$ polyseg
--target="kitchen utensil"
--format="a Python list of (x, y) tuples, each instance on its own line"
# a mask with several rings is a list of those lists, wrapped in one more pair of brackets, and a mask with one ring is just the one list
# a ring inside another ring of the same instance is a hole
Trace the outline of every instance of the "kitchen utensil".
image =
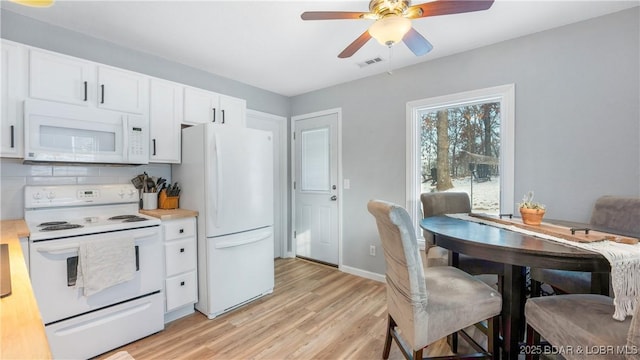
[(146, 181), (147, 192), (155, 192), (155, 184), (152, 178), (148, 177)]
[(136, 189), (141, 190), (143, 187), (143, 176), (141, 175), (137, 175), (137, 176), (131, 179), (131, 183), (135, 186)]

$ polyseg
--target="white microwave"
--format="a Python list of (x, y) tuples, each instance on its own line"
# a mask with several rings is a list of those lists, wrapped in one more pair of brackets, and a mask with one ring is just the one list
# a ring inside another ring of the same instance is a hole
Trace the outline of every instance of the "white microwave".
[(149, 138), (148, 119), (138, 115), (125, 114), (101, 109), (36, 100), (26, 100), (24, 106), (24, 161), (29, 162), (92, 163), (115, 164), (147, 164), (149, 157)]

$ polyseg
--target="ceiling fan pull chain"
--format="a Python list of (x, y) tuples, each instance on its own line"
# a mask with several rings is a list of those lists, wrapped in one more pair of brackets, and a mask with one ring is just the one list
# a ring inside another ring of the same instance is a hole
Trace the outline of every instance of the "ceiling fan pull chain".
[(393, 46), (391, 45), (388, 46), (389, 51), (388, 62), (388, 69), (387, 71), (388, 75), (393, 75), (392, 68), (392, 64), (391, 64), (393, 52)]

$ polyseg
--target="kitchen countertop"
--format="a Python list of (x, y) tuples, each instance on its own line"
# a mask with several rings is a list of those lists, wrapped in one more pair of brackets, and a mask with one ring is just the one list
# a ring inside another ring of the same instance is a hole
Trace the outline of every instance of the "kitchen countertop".
[(24, 260), (19, 238), (29, 236), (29, 231), (24, 220), (2, 220), (0, 224), (0, 243), (9, 244), (9, 251), (12, 293), (6, 297), (0, 298), (0, 359), (48, 359), (52, 358), (44, 327), (30, 281), (28, 270)]
[(179, 209), (165, 209), (143, 210), (139, 210), (140, 213), (150, 216), (158, 218), (164, 221), (185, 218), (198, 216), (198, 212), (192, 210), (177, 208)]

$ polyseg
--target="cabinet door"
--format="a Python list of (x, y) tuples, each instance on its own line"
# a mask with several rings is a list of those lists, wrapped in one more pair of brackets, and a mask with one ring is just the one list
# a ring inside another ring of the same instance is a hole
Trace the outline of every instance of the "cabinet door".
[(146, 114), (148, 111), (148, 90), (149, 78), (140, 74), (108, 67), (99, 66), (98, 69), (98, 78), (97, 101), (98, 107), (113, 110), (141, 114)]
[(95, 68), (92, 63), (69, 57), (32, 49), (29, 58), (29, 96), (33, 98), (55, 101), (79, 105), (87, 105), (92, 96), (95, 85), (92, 81), (92, 74)]
[(197, 300), (197, 279), (195, 271), (165, 279), (165, 289), (166, 303), (165, 312), (168, 312), (182, 306), (195, 303)]
[(232, 126), (236, 126), (245, 127), (246, 123), (246, 100), (223, 95), (220, 95), (221, 122)]
[(182, 91), (182, 87), (178, 84), (157, 79), (151, 79), (150, 88), (150, 162), (167, 163), (180, 163), (181, 157), (181, 127), (183, 107)]
[(25, 68), (25, 49), (17, 45), (2, 41), (1, 46), (1, 57), (0, 61), (1, 67), (1, 95), (0, 102), (1, 106), (0, 123), (0, 156), (5, 157), (16, 157), (21, 158), (23, 155), (23, 112), (22, 101), (24, 98), (24, 83), (26, 79)]
[(200, 124), (210, 122), (217, 122), (222, 120), (218, 116), (219, 109), (219, 94), (216, 93), (194, 88), (186, 87), (184, 90), (184, 122), (190, 124)]

